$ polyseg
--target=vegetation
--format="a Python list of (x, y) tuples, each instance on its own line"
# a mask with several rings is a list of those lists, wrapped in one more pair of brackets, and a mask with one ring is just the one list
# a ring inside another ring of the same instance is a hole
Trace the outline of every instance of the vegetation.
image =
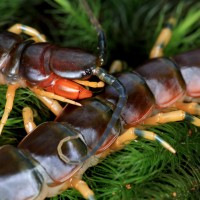
[[(94, 191), (97, 199), (103, 200), (104, 199), (116, 200), (129, 199), (175, 199), (179, 200), (198, 199), (200, 191), (200, 129), (186, 122), (178, 122), (176, 123), (170, 123), (154, 127), (149, 127), (149, 129), (160, 135), (173, 146), (177, 150), (177, 154), (173, 155), (162, 148), (155, 142), (150, 142), (143, 139), (139, 139), (133, 142), (120, 152), (117, 152), (108, 157), (100, 164), (88, 170), (84, 175), (84, 179)], [(170, 16), (174, 16), (178, 20), (174, 29), (172, 38), (165, 51), (165, 56), (171, 56), (200, 46), (200, 2), (193, 0), (188, 1), (180, 0), (168, 1), (170, 0), (112, 0), (108, 1), (92, 0), (88, 0), (95, 14), (99, 20), (106, 33), (108, 45), (108, 58), (106, 67), (107, 69), (113, 60), (118, 59), (125, 61), (128, 65), (133, 68), (148, 59), (148, 55), (153, 44), (164, 23)], [(84, 48), (96, 53), (97, 38), (95, 30), (92, 28), (87, 16), (78, 1), (62, 0), (48, 0), (44, 1), (40, 0), (31, 1), (21, 0), (1, 0), (0, 5), (1, 19), (0, 26), (3, 31), (15, 23), (21, 23), (34, 27), (46, 35), (49, 41), (55, 43), (65, 46), (72, 46)], [(52, 115), (29, 90), (23, 88), (18, 90), (16, 96), (13, 109), (0, 138), (0, 145), (9, 144), (16, 145), (25, 135), (21, 114), (21, 111), (24, 106), (31, 106), (35, 111), (37, 124), (53, 119)], [(80, 194), (74, 190), (67, 190), (66, 192), (51, 199), (55, 200), (60, 199), (68, 199), (73, 200), (82, 198)], [(1, 96), (0, 101), (0, 116), (2, 116), (5, 103), (6, 86), (0, 86), (0, 92)], [(42, 108), (43, 113), (39, 112)]]

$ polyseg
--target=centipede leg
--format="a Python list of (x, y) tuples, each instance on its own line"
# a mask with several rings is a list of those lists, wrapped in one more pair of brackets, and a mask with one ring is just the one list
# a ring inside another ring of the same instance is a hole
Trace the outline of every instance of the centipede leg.
[(2, 131), (5, 124), (12, 109), (15, 95), (16, 89), (20, 87), (19, 86), (18, 84), (14, 84), (12, 85), (8, 85), (8, 87), (6, 95), (6, 101), (5, 108), (0, 124), (0, 135)]
[(170, 18), (163, 29), (161, 31), (152, 49), (150, 53), (150, 58), (155, 58), (163, 56), (163, 50), (169, 42), (171, 38), (172, 34), (172, 30), (176, 22), (177, 21), (173, 18)]
[(91, 200), (95, 200), (94, 193), (89, 187), (86, 182), (80, 179), (73, 177), (72, 179), (71, 177), (70, 184), (71, 182), (71, 187), (74, 188), (80, 192), (85, 199)]
[(44, 35), (39, 32), (35, 29), (31, 27), (24, 25), (20, 24), (16, 24), (12, 26), (8, 29), (8, 31), (13, 33), (18, 34), (24, 33), (32, 37), (32, 39), (36, 42), (46, 42), (46, 39)]
[(55, 114), (57, 116), (61, 113), (62, 109), (63, 109), (61, 105), (55, 100), (44, 96), (36, 95), (39, 100), (43, 102), (43, 104), (47, 106), (51, 112)]
[(123, 66), (122, 61), (118, 60), (114, 60), (116, 61), (113, 61), (110, 67), (109, 72), (111, 74), (115, 73), (120, 72), (123, 70)]
[(126, 145), (137, 138), (138, 137), (142, 137), (148, 140), (155, 141), (159, 142), (162, 146), (174, 154), (176, 153), (176, 150), (169, 144), (156, 134), (154, 132), (138, 129), (133, 127), (131, 128), (130, 128), (117, 138), (115, 142), (104, 152), (102, 153), (101, 157), (103, 158), (107, 156), (109, 154), (114, 151), (117, 151), (123, 149), (125, 145)]
[(144, 124), (152, 125), (156, 125), (170, 122), (174, 122), (179, 121), (186, 120), (193, 124), (197, 126), (200, 126), (200, 119), (186, 112), (181, 110), (176, 110), (178, 111), (174, 111), (166, 113), (159, 113), (155, 115), (152, 117), (147, 118), (143, 123)]
[(81, 104), (72, 100), (68, 99), (63, 97), (50, 92), (47, 92), (41, 89), (34, 87), (33, 87), (29, 89), (37, 95), (44, 96), (48, 98), (57, 100), (68, 103), (73, 104), (79, 106), (81, 106)]
[(27, 133), (28, 134), (30, 134), (36, 127), (36, 125), (33, 120), (33, 111), (30, 109), (32, 108), (26, 107), (24, 108), (23, 109), (22, 114), (23, 116), (24, 126)]
[(180, 110), (184, 110), (186, 112), (190, 113), (192, 115), (200, 115), (200, 106), (199, 104), (195, 102), (187, 103), (179, 102), (177, 102), (173, 105)]
[(94, 82), (82, 80), (72, 80), (75, 82), (81, 85), (88, 86), (93, 88), (97, 88), (104, 87), (105, 83), (104, 85), (104, 82), (100, 81), (98, 82)]

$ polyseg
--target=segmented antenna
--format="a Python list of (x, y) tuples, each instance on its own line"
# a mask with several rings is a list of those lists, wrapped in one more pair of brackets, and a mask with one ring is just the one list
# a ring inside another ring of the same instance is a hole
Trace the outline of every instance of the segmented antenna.
[(96, 17), (95, 17), (86, 0), (80, 0), (80, 1), (90, 20), (92, 25), (93, 25), (98, 35), (98, 45), (99, 57), (98, 55), (99, 60), (97, 62), (98, 66), (102, 66), (104, 63), (106, 56), (106, 41), (105, 34), (99, 22)]
[(106, 46), (105, 35), (103, 30), (101, 26), (91, 10), (88, 4), (85, 0), (80, 0), (89, 17), (91, 22), (94, 26), (97, 32), (99, 43), (98, 41), (99, 55), (99, 61), (97, 61), (97, 67), (92, 70), (92, 74), (95, 75), (101, 80), (109, 85), (113, 86), (117, 91), (119, 95), (119, 98), (110, 120), (108, 123), (106, 128), (99, 141), (97, 141), (96, 145), (87, 155), (83, 157), (79, 160), (78, 161), (70, 160), (64, 155), (63, 156), (62, 150), (58, 153), (61, 159), (67, 163), (72, 164), (79, 164), (83, 162), (89, 158), (96, 153), (98, 149), (102, 146), (105, 141), (110, 133), (112, 128), (113, 128), (117, 121), (120, 117), (121, 112), (127, 100), (127, 96), (126, 91), (124, 87), (120, 81), (116, 78), (109, 74), (103, 69), (100, 67), (103, 65), (105, 56), (105, 50)]

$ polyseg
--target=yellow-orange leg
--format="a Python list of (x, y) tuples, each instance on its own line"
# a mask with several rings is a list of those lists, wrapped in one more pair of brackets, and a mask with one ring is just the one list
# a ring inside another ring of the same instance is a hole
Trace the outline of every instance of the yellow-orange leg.
[(171, 38), (172, 34), (172, 29), (174, 26), (176, 22), (177, 21), (173, 18), (170, 18), (167, 23), (166, 25), (161, 31), (152, 49), (150, 53), (150, 58), (155, 58), (163, 56), (163, 50), (169, 42)]
[(200, 106), (199, 104), (195, 102), (187, 103), (179, 102), (177, 102), (173, 105), (180, 110), (184, 110), (184, 111), (189, 113), (193, 115), (200, 115)]
[(166, 113), (159, 113), (153, 116), (146, 119), (143, 123), (144, 124), (152, 125), (156, 125), (165, 123), (170, 122), (174, 122), (179, 121), (186, 120), (193, 124), (197, 126), (200, 126), (200, 119), (186, 112), (181, 110), (176, 110), (178, 111), (174, 111)]
[(102, 158), (106, 157), (109, 154), (114, 151), (117, 151), (122, 149), (127, 144), (134, 140), (138, 137), (142, 137), (148, 140), (157, 141), (165, 148), (174, 154), (176, 153), (176, 150), (169, 144), (156, 134), (150, 131), (143, 130), (135, 128), (131, 127), (133, 128), (130, 128), (117, 138), (115, 142), (104, 152), (101, 155)]
[(70, 179), (71, 187), (72, 188), (74, 188), (80, 192), (85, 199), (91, 200), (95, 200), (94, 193), (88, 186), (86, 182), (80, 179), (76, 178), (74, 178), (74, 177)]
[(33, 116), (33, 111), (30, 109), (32, 108), (26, 107), (24, 108), (23, 109), (22, 113), (24, 124), (25, 129), (27, 133), (28, 134), (29, 134), (36, 128), (36, 124), (34, 123)]
[(8, 85), (8, 87), (6, 95), (6, 102), (4, 111), (0, 124), (0, 133), (1, 135), (4, 126), (12, 109), (15, 95), (16, 89), (20, 87), (19, 86), (18, 84), (11, 84), (13, 85)]
[(57, 116), (60, 114), (63, 108), (62, 107), (56, 100), (52, 99), (49, 98), (44, 96), (36, 95), (39, 100), (40, 98), (40, 102), (41, 100), (43, 104), (47, 106), (48, 109), (49, 107), (49, 110)]
[(37, 95), (44, 96), (48, 98), (57, 100), (71, 104), (78, 105), (76, 106), (81, 106), (81, 104), (72, 100), (64, 98), (65, 97), (60, 96), (50, 92), (45, 91), (36, 87), (31, 87), (33, 88), (28, 88)]
[(116, 61), (113, 61), (110, 67), (109, 72), (110, 74), (120, 72), (123, 70), (123, 66), (122, 61), (118, 60), (114, 60)]
[(81, 85), (88, 86), (88, 87), (97, 88), (104, 87), (105, 83), (104, 85), (104, 82), (100, 81), (98, 82), (94, 82), (82, 80), (72, 80), (75, 82)]
[(24, 25), (20, 24), (16, 24), (14, 25), (8, 29), (8, 31), (14, 33), (19, 34), (23, 33), (27, 34), (27, 35), (32, 37), (32, 39), (36, 42), (46, 42), (46, 39), (44, 35), (39, 32), (35, 29), (31, 27)]

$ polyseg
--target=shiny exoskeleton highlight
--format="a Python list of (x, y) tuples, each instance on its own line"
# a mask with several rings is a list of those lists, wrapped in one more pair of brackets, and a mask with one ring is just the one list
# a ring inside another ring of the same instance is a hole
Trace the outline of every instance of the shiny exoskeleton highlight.
[[(69, 188), (75, 188), (87, 199), (95, 199), (94, 194), (85, 182), (81, 180), (83, 174), (88, 168), (97, 164), (104, 158), (112, 152), (122, 149), (125, 145), (139, 136), (151, 140), (156, 140), (167, 149), (173, 153), (177, 152), (170, 145), (154, 133), (138, 127), (144, 124), (153, 125), (172, 121), (187, 120), (197, 126), (200, 126), (200, 120), (192, 115), (198, 114), (200, 107), (193, 101), (198, 101), (199, 94), (199, 87), (193, 87), (199, 85), (199, 80), (194, 77), (197, 77), (200, 70), (200, 63), (197, 56), (192, 60), (191, 55), (198, 55), (200, 51), (199, 49), (179, 55), (175, 56), (171, 59), (165, 58), (156, 58), (150, 60), (133, 71), (118, 74), (117, 77), (127, 89), (128, 96), (128, 100), (116, 124), (112, 127), (103, 144), (98, 145), (98, 150), (83, 162), (78, 162), (89, 155), (97, 145), (96, 141), (101, 140), (107, 126), (113, 114), (113, 109), (116, 104), (118, 96), (115, 90), (110, 86), (106, 86), (105, 91), (95, 97), (84, 100), (81, 100), (82, 108), (69, 104), (63, 109), (57, 117), (54, 122), (46, 122), (38, 126), (26, 136), (16, 148), (9, 145), (1, 147), (0, 152), (0, 161), (5, 164), (0, 167), (0, 190), (3, 200), (10, 199), (17, 200), (34, 199), (42, 199), (56, 195)], [(188, 70), (191, 76), (186, 75)], [(24, 184), (26, 184), (26, 190), (24, 190)]]
[[(75, 73), (70, 66), (67, 74), (65, 68), (57, 64), (57, 58), (62, 55), (60, 54), (55, 57), (50, 53), (63, 51), (67, 54), (69, 53), (83, 55), (70, 49), (61, 49), (51, 45), (46, 48), (42, 48), (48, 44), (31, 44), (24, 42), (13, 48), (16, 56), (15, 59), (8, 61), (12, 63), (11, 68), (2, 68), (2, 76), (10, 81), (19, 80), (18, 74), (31, 84), (38, 84), (36, 78), (38, 72), (41, 76), (41, 83), (43, 84), (42, 78), (51, 71), (55, 76), (67, 78), (73, 77), (72, 79), (90, 76), (91, 74), (96, 75), (108, 84), (103, 92), (97, 96), (89, 99), (81, 100), (82, 107), (78, 107), (70, 104), (66, 105), (64, 109), (58, 107), (57, 117), (54, 122), (46, 122), (36, 127), (33, 122), (29, 121), (31, 119), (29, 115), (25, 115), (24, 120), (26, 129), (29, 134), (24, 138), (16, 148), (9, 145), (2, 146), (0, 149), (0, 163), (3, 163), (0, 168), (0, 192), (2, 200), (24, 200), (28, 199), (33, 200), (40, 200), (45, 198), (54, 196), (70, 188), (75, 188), (82, 194), (85, 199), (95, 200), (93, 191), (88, 186), (82, 179), (82, 175), (88, 168), (97, 164), (104, 158), (111, 153), (121, 149), (128, 143), (139, 136), (151, 140), (156, 140), (165, 148), (174, 153), (177, 151), (155, 133), (145, 130), (145, 125), (155, 125), (174, 121), (187, 120), (196, 126), (200, 126), (200, 119), (192, 115), (199, 115), (200, 111), (199, 101), (200, 93), (200, 83), (199, 79), (200, 71), (200, 66), (199, 49), (184, 53), (170, 58), (157, 58), (163, 55), (162, 49), (170, 38), (172, 25), (174, 24), (174, 19), (169, 19), (170, 26), (164, 29), (151, 53), (151, 58), (155, 57), (139, 67), (135, 70), (117, 74), (116, 78), (104, 72), (104, 70), (98, 67), (94, 67), (94, 57), (90, 55), (86, 60), (92, 63), (87, 69), (77, 61)], [(30, 63), (43, 62), (43, 68), (38, 68), (33, 65), (26, 69), (22, 67), (18, 68), (19, 54), (21, 62), (24, 55), (24, 64)], [(27, 52), (33, 52), (33, 48), (40, 50), (44, 53), (38, 55), (47, 55), (48, 59), (41, 59), (37, 56), (32, 61)], [(99, 41), (100, 53), (97, 63), (101, 63), (104, 53), (105, 44)], [(100, 38), (105, 38), (97, 24), (96, 28)], [(125, 87), (128, 97), (125, 105), (126, 97), (124, 89)], [(91, 15), (90, 10), (86, 5), (86, 9)], [(163, 38), (167, 33), (169, 37)], [(20, 54), (26, 49), (26, 53)], [(68, 59), (63, 62), (67, 64)], [(84, 59), (88, 56), (85, 53)], [(110, 86), (114, 86), (115, 90)]]

